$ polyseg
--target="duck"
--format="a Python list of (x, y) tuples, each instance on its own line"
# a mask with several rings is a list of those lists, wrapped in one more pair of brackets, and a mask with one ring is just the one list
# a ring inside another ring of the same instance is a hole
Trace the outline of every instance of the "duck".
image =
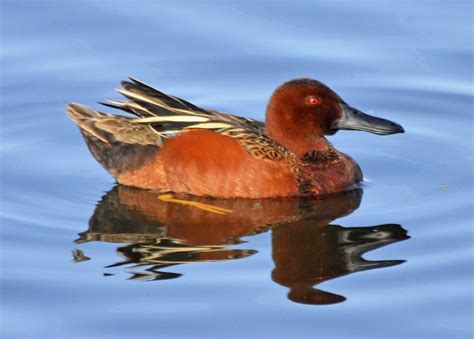
[(121, 82), (122, 88), (117, 90), (126, 100), (108, 100), (100, 104), (131, 115), (112, 115), (72, 102), (66, 108), (67, 114), (76, 123), (91, 153), (119, 184), (160, 192), (169, 192), (223, 198), (247, 198), (252, 199), (290, 197), (320, 197), (346, 191), (359, 185), (363, 178), (361, 168), (351, 157), (336, 149), (326, 138), (341, 130), (358, 130), (380, 135), (404, 133), (403, 127), (395, 122), (366, 114), (350, 106), (334, 91), (320, 81), (308, 78), (293, 79), (278, 86), (271, 95), (267, 105), (265, 123), (254, 119), (199, 107), (181, 98), (167, 94), (137, 79)]

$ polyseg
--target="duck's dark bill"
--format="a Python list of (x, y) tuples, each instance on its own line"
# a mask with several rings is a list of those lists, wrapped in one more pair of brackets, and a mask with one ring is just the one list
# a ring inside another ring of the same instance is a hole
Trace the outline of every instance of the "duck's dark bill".
[(334, 124), (334, 129), (353, 130), (357, 130), (364, 131), (380, 135), (386, 135), (400, 133), (404, 133), (404, 130), (402, 126), (394, 122), (366, 114), (345, 104), (341, 104), (342, 112), (342, 118)]

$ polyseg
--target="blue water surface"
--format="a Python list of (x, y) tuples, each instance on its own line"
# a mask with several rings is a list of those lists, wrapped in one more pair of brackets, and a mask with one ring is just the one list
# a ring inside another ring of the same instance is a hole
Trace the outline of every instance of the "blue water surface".
[[(106, 338), (170, 337), (363, 338), (471, 338), (473, 334), (473, 5), (471, 1), (107, 1), (1, 0), (0, 4), (1, 44), (1, 266), (1, 336), (5, 338)], [(130, 75), (201, 106), (264, 120), (265, 105), (274, 87), (288, 79), (305, 76), (320, 79), (339, 93), (347, 102), (361, 110), (399, 122), (407, 133), (384, 137), (366, 133), (342, 131), (329, 139), (336, 147), (355, 158), (366, 174), (363, 191), (337, 201), (330, 207), (313, 207), (328, 214), (334, 206), (347, 206), (329, 215), (314, 215), (307, 222), (287, 222), (295, 205), (231, 205), (240, 211), (234, 218), (248, 218), (234, 234), (212, 238), (216, 232), (239, 226), (242, 219), (209, 219), (206, 224), (185, 218), (181, 227), (174, 222), (191, 208), (167, 213), (169, 205), (149, 209), (150, 195), (121, 187), (114, 188), (114, 180), (97, 164), (85, 146), (79, 131), (63, 111), (71, 100), (98, 108), (97, 101), (120, 97), (113, 90)], [(268, 219), (255, 220), (258, 209), (282, 214), (269, 225)], [(322, 283), (316, 288), (329, 293), (318, 294), (310, 286)]]

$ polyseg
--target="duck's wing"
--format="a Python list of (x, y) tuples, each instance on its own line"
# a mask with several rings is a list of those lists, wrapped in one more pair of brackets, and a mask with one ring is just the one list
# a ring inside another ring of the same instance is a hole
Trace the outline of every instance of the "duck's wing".
[(199, 107), (183, 99), (166, 94), (138, 80), (130, 78), (130, 81), (122, 82), (123, 89), (116, 90), (130, 101), (108, 100), (104, 105), (122, 110), (137, 116), (138, 118), (132, 120), (134, 124), (148, 126), (163, 138), (173, 137), (184, 131), (192, 129), (205, 129), (234, 138), (240, 142), (252, 155), (261, 158), (275, 160), (286, 158), (289, 152), (267, 136), (265, 130), (264, 123), (253, 119), (233, 115), (213, 110), (207, 110)]
[(196, 128), (216, 130), (238, 126), (263, 132), (265, 125), (261, 122), (253, 119), (241, 117), (213, 110), (209, 110), (201, 108), (183, 99), (166, 94), (136, 79), (130, 78), (130, 81), (124, 81), (121, 83), (123, 88), (116, 91), (126, 97), (130, 101), (108, 100), (103, 105), (119, 109), (135, 115), (140, 118), (134, 121), (137, 123), (149, 123), (159, 131), (165, 135), (172, 134), (176, 131), (180, 131), (185, 129)]

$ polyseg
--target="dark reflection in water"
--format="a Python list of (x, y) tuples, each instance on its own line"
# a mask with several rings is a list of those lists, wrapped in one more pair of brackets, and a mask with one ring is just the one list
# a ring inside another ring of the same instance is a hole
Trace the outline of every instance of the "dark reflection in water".
[[(306, 304), (331, 304), (344, 301), (345, 297), (317, 289), (312, 286), (322, 282), (355, 272), (401, 264), (404, 260), (367, 261), (361, 257), (364, 253), (382, 246), (409, 238), (405, 229), (395, 223), (366, 227), (345, 227), (329, 224), (333, 220), (351, 213), (358, 208), (362, 197), (362, 190), (358, 189), (324, 199), (265, 199), (259, 200), (237, 199), (233, 200), (177, 195), (176, 198), (225, 208), (233, 212), (221, 214), (178, 203), (162, 201), (157, 193), (118, 185), (102, 198), (89, 222), (89, 229), (81, 234), (76, 243), (98, 241), (128, 244), (117, 248), (117, 253), (125, 259), (106, 267), (124, 266), (128, 271), (132, 269), (130, 280), (157, 280), (177, 278), (180, 274), (167, 271), (170, 266), (188, 263), (230, 260), (248, 257), (258, 251), (251, 249), (235, 249), (231, 246), (242, 242), (241, 237), (254, 235), (271, 230), (273, 259), (275, 264), (271, 277), (274, 281), (291, 289), (287, 297), (293, 301)], [(91, 259), (79, 249), (72, 251), (76, 263)]]
[(316, 289), (313, 286), (324, 281), (360, 271), (396, 265), (404, 262), (404, 260), (391, 260), (369, 261), (362, 258), (362, 254), (385, 245), (410, 238), (405, 229), (396, 224), (390, 224), (365, 227), (350, 227), (346, 228), (338, 225), (327, 225), (327, 220), (314, 218), (294, 222), (272, 230), (272, 247), (275, 266), (272, 273), (272, 280), (291, 289), (287, 297), (293, 301), (306, 304), (332, 304), (346, 301), (346, 297)]

